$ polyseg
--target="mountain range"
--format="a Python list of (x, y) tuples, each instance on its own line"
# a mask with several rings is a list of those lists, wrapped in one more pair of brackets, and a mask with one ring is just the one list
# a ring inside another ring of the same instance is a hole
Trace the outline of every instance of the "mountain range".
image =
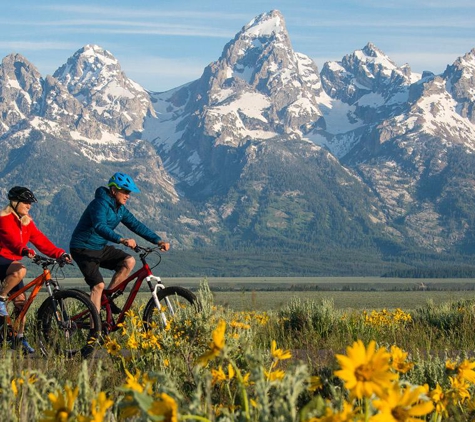
[(1, 197), (14, 185), (28, 185), (40, 200), (31, 212), (41, 229), (60, 245), (67, 248), (73, 227), (98, 186), (104, 185), (115, 171), (130, 173), (141, 190), (128, 204), (135, 215), (173, 245), (164, 270), (173, 275), (370, 275), (413, 268), (456, 265), (470, 268), (475, 248), (475, 107), (475, 49), (458, 58), (441, 74), (412, 72), (409, 65), (398, 66), (371, 42), (337, 61), (325, 63), (320, 71), (310, 57), (294, 51), (281, 12), (274, 10), (255, 17), (224, 46), (221, 57), (207, 66), (199, 79), (165, 92), (150, 92), (126, 76), (113, 54), (96, 45), (85, 45), (52, 75), (42, 76), (33, 64), (19, 54), (6, 55), (0, 66), (0, 154)]

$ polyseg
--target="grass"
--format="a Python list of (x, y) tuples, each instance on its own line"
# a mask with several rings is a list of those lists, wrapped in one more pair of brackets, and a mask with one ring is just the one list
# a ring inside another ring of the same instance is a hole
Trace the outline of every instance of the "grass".
[[(213, 293), (216, 304), (223, 305), (235, 310), (246, 311), (262, 311), (277, 310), (288, 304), (294, 298), (308, 299), (317, 301), (332, 300), (336, 309), (392, 309), (401, 308), (409, 311), (424, 306), (429, 300), (438, 305), (450, 301), (475, 298), (475, 283), (470, 279), (415, 279), (368, 277), (250, 277), (236, 278), (229, 277), (225, 278), (211, 278), (205, 279)], [(167, 278), (164, 282), (166, 286), (177, 285), (197, 291), (203, 279), (195, 276), (195, 278)], [(88, 287), (82, 278), (70, 278), (60, 281), (63, 288), (78, 288), (87, 291)], [(139, 298), (144, 301), (148, 300), (149, 295), (144, 284)], [(119, 306), (125, 295), (116, 301)]]
[[(473, 355), (475, 344), (475, 302), (466, 291), (342, 291), (272, 291), (252, 290), (210, 292), (204, 284), (197, 293), (201, 302), (200, 313), (191, 307), (185, 308), (164, 330), (159, 327), (148, 332), (143, 331), (140, 305), (147, 296), (142, 294), (121, 329), (106, 337), (93, 356), (86, 361), (77, 356), (71, 359), (61, 355), (32, 358), (5, 349), (0, 351), (0, 408), (11, 409), (9, 420), (67, 420), (43, 417), (48, 412), (64, 411), (70, 421), (165, 420), (192, 420), (229, 422), (270, 420), (286, 422), (292, 420), (312, 421), (303, 414), (323, 415), (326, 407), (333, 405), (340, 410), (340, 401), (349, 395), (341, 394), (343, 382), (334, 375), (337, 365), (334, 353), (342, 353), (358, 339), (367, 346), (373, 340), (388, 352), (394, 344), (411, 353), (404, 359), (415, 368), (400, 375), (401, 385), (426, 385), (433, 391), (439, 384), (455, 404), (449, 419), (438, 419), (438, 414), (433, 413), (428, 420), (472, 420), (475, 415), (467, 404), (466, 394), (475, 397), (475, 371), (471, 372), (472, 361), (464, 364), (464, 359)], [(457, 373), (451, 366), (464, 365), (461, 373), (472, 380), (464, 397), (455, 396), (448, 377)], [(167, 413), (178, 412), (183, 418), (149, 419), (151, 411), (164, 411), (167, 403), (172, 407)], [(324, 390), (311, 393), (306, 386), (316, 374), (325, 383)], [(404, 311), (375, 311), (391, 300)], [(439, 294), (449, 295), (438, 304), (433, 299)], [(416, 299), (422, 304), (409, 305), (409, 298)], [(447, 371), (445, 362), (448, 356), (453, 362)], [(369, 305), (366, 312), (362, 301), (364, 297)], [(255, 311), (259, 308), (271, 308), (268, 312)], [(410, 305), (418, 309), (407, 314)], [(30, 314), (30, 324), (34, 325), (34, 315)], [(362, 408), (356, 403), (350, 403), (357, 410)], [(103, 418), (97, 416), (101, 405)], [(133, 419), (124, 418), (133, 411)], [(65, 400), (72, 405), (62, 406)], [(73, 286), (69, 281), (63, 287)], [(252, 288), (258, 284), (246, 283)], [(253, 406), (244, 405), (252, 400)], [(224, 322), (225, 328), (217, 330)], [(339, 287), (347, 286), (346, 280)]]

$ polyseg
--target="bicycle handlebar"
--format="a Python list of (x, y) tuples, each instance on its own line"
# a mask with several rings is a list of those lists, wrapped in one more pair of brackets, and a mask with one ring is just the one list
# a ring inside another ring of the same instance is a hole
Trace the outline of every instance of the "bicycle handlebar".
[(56, 264), (62, 267), (68, 264), (73, 265), (73, 264), (68, 262), (63, 258), (51, 258), (43, 256), (36, 254), (32, 259), (33, 263), (37, 265), (42, 265), (43, 267), (47, 267), (52, 265), (56, 265)]

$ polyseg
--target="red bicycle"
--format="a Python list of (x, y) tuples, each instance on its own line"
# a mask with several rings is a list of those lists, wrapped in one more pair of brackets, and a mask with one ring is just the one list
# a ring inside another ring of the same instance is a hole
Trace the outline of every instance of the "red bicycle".
[(8, 342), (11, 346), (15, 346), (16, 335), (20, 324), (40, 290), (45, 285), (49, 297), (38, 307), (36, 332), (38, 343), (43, 354), (47, 355), (51, 353), (65, 353), (70, 356), (87, 348), (90, 338), (96, 337), (101, 330), (101, 323), (97, 310), (86, 293), (75, 290), (62, 290), (59, 284), (58, 277), (52, 277), (52, 270), (64, 267), (67, 263), (62, 259), (54, 259), (37, 255), (32, 259), (35, 264), (42, 266), (43, 272), (18, 291), (10, 294), (6, 301), (7, 307), (20, 295), (32, 289), (21, 311), (11, 313), (13, 320), (9, 316), (0, 318), (0, 343)]
[[(197, 298), (191, 291), (185, 288), (177, 286), (173, 286), (165, 287), (160, 277), (153, 275), (152, 270), (161, 263), (160, 247), (147, 248), (136, 246), (135, 251), (139, 256), (142, 263), (142, 267), (132, 274), (117, 286), (112, 289), (104, 289), (101, 301), (101, 306), (105, 311), (105, 319), (102, 320), (102, 330), (104, 334), (117, 330), (125, 318), (125, 314), (129, 311), (144, 281), (148, 286), (151, 296), (146, 305), (143, 314), (143, 320), (145, 328), (148, 329), (156, 323), (159, 326), (165, 327), (170, 319), (175, 316), (182, 309), (191, 305), (197, 306)], [(128, 284), (135, 281), (127, 297), (124, 305), (120, 313), (115, 319), (111, 310), (110, 301), (115, 299), (124, 293)], [(155, 255), (159, 261), (151, 268), (145, 259), (151, 254)]]

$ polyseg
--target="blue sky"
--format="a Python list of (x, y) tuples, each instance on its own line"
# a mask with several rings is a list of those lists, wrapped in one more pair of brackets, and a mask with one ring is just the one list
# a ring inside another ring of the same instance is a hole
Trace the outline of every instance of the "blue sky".
[(110, 51), (119, 60), (124, 73), (150, 91), (164, 91), (199, 78), (205, 66), (219, 58), (226, 43), (230, 41), (240, 29), (256, 16), (274, 9), (280, 10), (284, 16), (294, 50), (309, 56), (315, 61), (320, 69), (326, 60), (340, 60), (345, 55), (363, 47), (370, 41), (399, 65), (408, 63), (415, 72), (426, 70), (441, 73), (460, 56), (475, 48), (475, 0), (397, 0), (324, 0), (233, 0), (212, 1), (208, 0), (142, 0), (136, 1), (114, 0), (69, 2), (65, 1), (29, 0), (3, 3), (0, 18), (0, 59), (13, 52), (22, 54), (37, 67), (43, 76), (51, 74), (79, 49), (87, 44), (96, 44)]

